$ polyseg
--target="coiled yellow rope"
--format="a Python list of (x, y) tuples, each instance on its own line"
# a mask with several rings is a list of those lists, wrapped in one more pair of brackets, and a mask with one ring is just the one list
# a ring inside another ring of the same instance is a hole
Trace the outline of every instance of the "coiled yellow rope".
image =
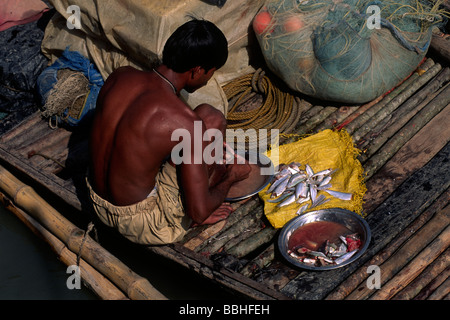
[[(258, 69), (255, 73), (242, 76), (225, 85), (223, 88), (225, 94), (229, 102), (229, 109), (227, 117), (228, 125), (228, 129), (240, 129), (245, 130), (250, 129), (254, 129), (258, 132), (259, 129), (267, 129), (267, 142), (270, 143), (271, 139), (271, 133), (270, 129), (278, 129), (280, 135), (286, 135), (294, 129), (300, 118), (301, 114), (298, 107), (301, 99), (281, 90), (271, 82), (262, 69)], [(258, 94), (262, 96), (263, 101), (260, 107), (246, 111), (239, 111), (240, 108), (247, 103)], [(249, 141), (250, 137), (246, 137), (246, 141)]]

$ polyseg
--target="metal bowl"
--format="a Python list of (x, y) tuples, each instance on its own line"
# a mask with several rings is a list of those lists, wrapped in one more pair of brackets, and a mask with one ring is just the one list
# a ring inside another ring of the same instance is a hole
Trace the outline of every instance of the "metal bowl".
[(264, 189), (270, 182), (274, 174), (274, 167), (271, 159), (264, 155), (259, 153), (247, 151), (244, 155), (244, 158), (249, 162), (252, 167), (252, 171), (249, 177), (245, 180), (238, 182), (232, 186), (232, 188), (227, 196), (225, 200), (229, 202), (238, 201), (248, 198), (258, 193)]
[[(351, 211), (339, 208), (335, 208), (331, 209), (326, 209), (309, 212), (294, 218), (291, 220), (283, 227), (278, 239), (278, 247), (283, 257), (292, 264), (300, 268), (310, 270), (329, 270), (339, 268), (349, 264), (357, 260), (365, 252), (369, 245), (371, 238), (371, 231), (366, 221), (362, 217)], [(361, 248), (352, 257), (340, 264), (323, 266), (318, 266), (318, 267), (305, 264), (298, 260), (292, 257), (288, 253), (288, 242), (290, 237), (295, 230), (304, 225), (316, 221), (328, 221), (338, 223), (346, 227), (354, 233), (359, 233), (361, 240)]]

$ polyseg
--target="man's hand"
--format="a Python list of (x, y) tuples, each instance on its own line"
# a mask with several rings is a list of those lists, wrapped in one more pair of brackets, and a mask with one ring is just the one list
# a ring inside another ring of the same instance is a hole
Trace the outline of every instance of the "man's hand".
[(249, 177), (250, 171), (251, 173), (251, 168), (249, 164), (247, 162), (243, 164), (231, 164), (227, 165), (227, 169), (228, 179), (233, 180), (231, 181), (235, 182), (241, 181)]

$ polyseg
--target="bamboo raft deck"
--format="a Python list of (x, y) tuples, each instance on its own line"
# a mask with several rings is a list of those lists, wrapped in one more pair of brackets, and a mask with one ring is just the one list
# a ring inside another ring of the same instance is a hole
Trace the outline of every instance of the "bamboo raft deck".
[[(372, 240), (366, 253), (357, 261), (345, 267), (324, 272), (314, 272), (297, 269), (285, 262), (277, 250), (277, 237), (279, 230), (273, 229), (264, 217), (263, 206), (257, 195), (233, 204), (235, 211), (228, 219), (212, 225), (192, 228), (182, 241), (170, 245), (149, 247), (148, 250), (173, 261), (237, 293), (242, 297), (254, 299), (342, 300), (383, 299), (450, 299), (450, 285), (449, 279), (450, 209), (449, 203), (450, 167), (450, 71), (447, 60), (427, 58), (428, 71), (418, 70), (399, 89), (364, 105), (349, 106), (341, 105), (318, 106), (301, 97), (307, 107), (295, 129), (296, 134), (314, 133), (324, 129), (347, 129), (362, 152), (360, 160), (367, 174), (364, 212), (372, 233)], [(38, 186), (44, 197), (56, 197), (85, 216), (91, 214), (84, 182), (84, 175), (87, 165), (87, 129), (72, 131), (61, 129), (52, 130), (37, 112), (0, 137), (0, 164)], [(381, 289), (369, 289), (367, 285), (370, 265), (377, 265), (381, 271)]]

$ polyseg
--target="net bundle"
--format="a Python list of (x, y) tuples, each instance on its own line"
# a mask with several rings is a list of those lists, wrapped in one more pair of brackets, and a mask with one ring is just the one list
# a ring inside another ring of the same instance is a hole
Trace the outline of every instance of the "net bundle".
[(357, 0), (269, 0), (254, 18), (253, 26), (268, 67), (284, 81), (292, 90), (321, 99), (349, 103), (364, 103), (372, 100), (391, 89), (403, 80), (416, 68), (426, 55), (431, 39), (432, 27), (441, 23), (443, 19), (439, 1), (421, 0), (385, 0), (381, 1)]
[[(46, 103), (43, 108), (42, 115), (45, 118), (49, 118), (49, 123), (52, 128), (53, 126), (51, 117), (53, 116), (66, 117), (71, 116), (78, 119), (84, 105), (86, 98), (89, 93), (89, 80), (84, 76), (82, 72), (73, 71), (69, 69), (60, 69), (57, 73), (57, 81), (49, 93)], [(65, 116), (64, 113), (68, 113)]]

